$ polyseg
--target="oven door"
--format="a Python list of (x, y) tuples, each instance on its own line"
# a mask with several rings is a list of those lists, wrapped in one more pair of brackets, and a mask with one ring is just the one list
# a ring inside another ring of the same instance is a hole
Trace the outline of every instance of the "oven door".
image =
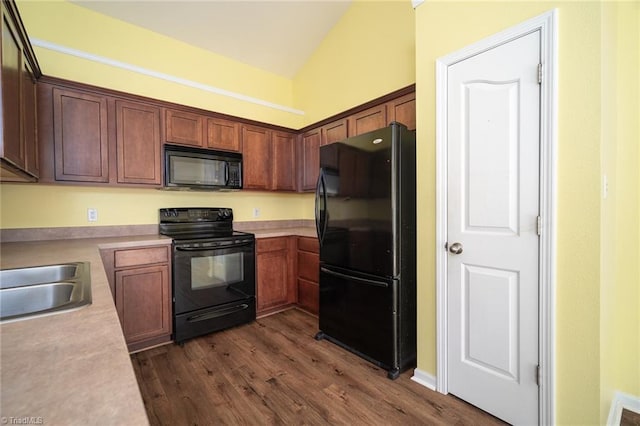
[(207, 248), (181, 247), (179, 243), (174, 245), (173, 279), (174, 293), (174, 313), (179, 314), (194, 311), (200, 309), (247, 299), (255, 296), (255, 241), (231, 245), (227, 245), (222, 248)]

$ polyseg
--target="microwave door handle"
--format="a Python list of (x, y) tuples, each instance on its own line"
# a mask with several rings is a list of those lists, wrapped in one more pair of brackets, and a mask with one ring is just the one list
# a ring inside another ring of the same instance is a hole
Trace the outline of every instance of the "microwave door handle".
[(224, 162), (225, 166), (225, 186), (227, 186), (229, 182), (229, 165), (227, 161)]

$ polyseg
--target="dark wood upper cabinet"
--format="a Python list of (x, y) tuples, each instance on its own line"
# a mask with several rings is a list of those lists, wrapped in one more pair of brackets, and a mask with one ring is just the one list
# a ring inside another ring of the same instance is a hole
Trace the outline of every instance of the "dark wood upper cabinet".
[(17, 31), (3, 7), (2, 12), (2, 62), (1, 66), (3, 118), (2, 127), (2, 157), (18, 166), (24, 166), (25, 161), (24, 150), (24, 145), (21, 141), (21, 113), (20, 109), (21, 101), (20, 93), (21, 89), (22, 56), (21, 45)]
[(181, 111), (166, 109), (166, 131), (165, 138), (166, 142), (200, 147), (204, 147), (204, 137), (203, 139), (205, 117), (203, 115)]
[(386, 104), (378, 105), (363, 111), (355, 114), (349, 118), (349, 136), (356, 136), (362, 134), (388, 126), (387, 117)]
[(388, 102), (389, 121), (395, 121), (405, 125), (410, 130), (416, 130), (416, 116), (415, 93), (411, 93)]
[(0, 90), (1, 94), (0, 111), (0, 181), (36, 181), (38, 174), (35, 87), (36, 80), (40, 75), (40, 70), (32, 50), (25, 30), (19, 17), (15, 2), (3, 0), (0, 5)]
[(318, 178), (319, 168), (319, 150), (321, 143), (321, 128), (316, 128), (305, 133), (301, 136), (299, 162), (300, 186), (300, 191), (314, 191), (316, 188), (316, 183)]
[(216, 118), (207, 118), (207, 145), (209, 148), (228, 151), (241, 152), (242, 148), (240, 130), (240, 123), (228, 120)]
[(152, 106), (120, 100), (115, 100), (116, 122), (117, 166), (117, 175), (118, 183), (131, 184), (146, 184), (156, 186), (162, 185), (161, 164), (160, 115), (160, 109)]
[(348, 136), (348, 119), (347, 118), (339, 120), (332, 123), (327, 124), (322, 127), (322, 140), (321, 145), (325, 145), (340, 141), (346, 139)]
[(243, 189), (253, 189), (268, 190), (271, 186), (271, 132), (269, 129), (257, 126), (243, 125), (241, 130), (243, 151)]
[(55, 179), (63, 181), (100, 182), (109, 183), (108, 133), (107, 128), (107, 97), (89, 93), (84, 93), (65, 89), (53, 88), (53, 114), (55, 170)]
[(271, 189), (278, 191), (296, 191), (296, 147), (295, 143), (296, 139), (294, 134), (281, 132), (273, 132), (272, 137), (271, 162), (272, 162), (272, 180)]

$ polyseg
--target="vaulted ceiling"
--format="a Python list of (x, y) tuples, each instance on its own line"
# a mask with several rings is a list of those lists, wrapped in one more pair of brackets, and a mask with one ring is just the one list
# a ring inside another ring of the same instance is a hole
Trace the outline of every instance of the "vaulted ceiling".
[(330, 30), (350, 6), (352, 0), (296, 0), (280, 1), (258, 0), (251, 1), (215, 0), (201, 1), (159, 0), (116, 1), (110, 0), (71, 0), (76, 4), (103, 14), (164, 35), (287, 78), (292, 78), (300, 69)]

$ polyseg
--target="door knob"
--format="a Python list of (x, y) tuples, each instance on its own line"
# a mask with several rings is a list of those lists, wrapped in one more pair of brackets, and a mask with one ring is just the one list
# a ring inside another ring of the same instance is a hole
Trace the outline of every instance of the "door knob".
[(463, 247), (461, 243), (455, 242), (457, 243), (453, 243), (449, 248), (449, 251), (453, 254), (461, 254), (463, 251)]

